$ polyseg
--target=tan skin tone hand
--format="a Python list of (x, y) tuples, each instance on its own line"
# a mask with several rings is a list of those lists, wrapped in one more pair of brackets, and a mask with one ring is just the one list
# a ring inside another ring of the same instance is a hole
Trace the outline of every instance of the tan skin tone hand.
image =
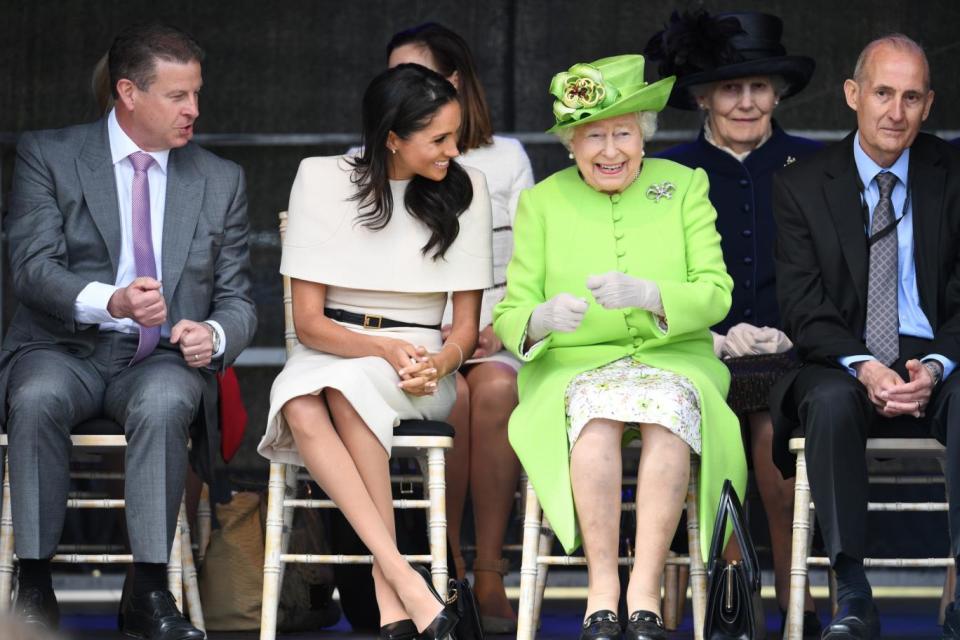
[(909, 375), (909, 381), (904, 381), (896, 372), (877, 361), (866, 361), (856, 366), (858, 380), (866, 387), (869, 398), (880, 415), (889, 418), (901, 415), (910, 415), (918, 418), (924, 416), (923, 411), (929, 402), (933, 389), (934, 381), (929, 371), (919, 360), (911, 359), (905, 365)]
[(293, 314), (297, 337), (305, 346), (343, 357), (357, 357), (374, 356), (384, 358), (400, 376), (398, 386), (407, 393), (417, 396), (430, 395), (436, 391), (437, 381), (454, 370), (459, 362), (459, 351), (450, 342), (457, 344), (465, 354), (473, 350), (476, 340), (476, 327), (478, 322), (480, 291), (455, 292), (453, 296), (454, 322), (444, 347), (437, 353), (429, 353), (424, 347), (391, 337), (365, 335), (346, 328), (324, 316), (324, 310), (327, 288), (324, 284), (292, 279)]

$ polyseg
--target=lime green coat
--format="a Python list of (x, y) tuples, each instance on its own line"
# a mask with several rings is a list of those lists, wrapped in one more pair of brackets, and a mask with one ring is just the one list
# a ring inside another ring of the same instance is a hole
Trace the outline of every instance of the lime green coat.
[[(714, 355), (709, 327), (724, 319), (731, 304), (732, 281), (726, 271), (715, 225), (716, 213), (709, 200), (707, 174), (667, 160), (647, 159), (637, 180), (621, 194), (605, 195), (584, 184), (574, 166), (556, 173), (521, 195), (514, 227), (515, 248), (507, 272), (507, 289), (504, 299), (494, 310), (494, 330), (506, 346), (526, 363), (519, 372), (519, 404), (509, 421), (509, 439), (535, 488), (556, 535), (568, 553), (580, 546), (569, 474), (569, 451), (564, 404), (565, 390), (574, 376), (629, 355), (645, 364), (684, 375), (695, 385), (700, 399), (702, 449), (699, 510), (702, 549), (706, 553), (724, 478), (731, 478), (740, 496), (744, 494), (746, 467), (738, 420), (725, 402), (730, 372)], [(638, 309), (606, 310), (595, 301), (586, 287), (587, 276), (617, 270), (658, 284), (669, 330), (663, 332), (650, 312)], [(564, 291), (587, 300), (590, 305), (581, 325), (572, 333), (551, 333), (528, 353), (523, 352), (526, 328), (533, 309), (539, 304)], [(671, 197), (656, 201), (646, 195), (649, 187), (668, 182), (676, 188)]]

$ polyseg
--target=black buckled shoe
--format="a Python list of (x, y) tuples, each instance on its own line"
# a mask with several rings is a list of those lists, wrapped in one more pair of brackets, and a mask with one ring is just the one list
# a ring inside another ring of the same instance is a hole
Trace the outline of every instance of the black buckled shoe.
[(587, 617), (583, 622), (581, 631), (579, 636), (579, 640), (621, 640), (624, 636), (616, 613), (610, 610), (598, 610)]
[(52, 589), (43, 589), (36, 587), (20, 587), (17, 596), (14, 606), (14, 614), (27, 626), (48, 631), (56, 631), (59, 627), (59, 610), (56, 598)]
[(873, 640), (880, 637), (880, 628), (878, 612), (872, 598), (851, 598), (841, 606), (837, 614), (823, 632), (821, 640)]
[(941, 637), (945, 640), (960, 640), (960, 609), (957, 602), (949, 604), (946, 610)]
[(668, 634), (664, 626), (662, 618), (658, 615), (652, 612), (644, 610), (637, 610), (630, 614), (623, 636), (624, 640), (667, 640)]
[(404, 619), (381, 626), (379, 632), (379, 636), (380, 640), (414, 640), (418, 635), (416, 627), (412, 620), (408, 619)]
[(205, 636), (204, 632), (194, 627), (180, 612), (171, 593), (165, 590), (158, 590), (142, 595), (130, 595), (122, 614), (123, 625), (121, 630), (124, 635), (147, 640), (202, 640)]

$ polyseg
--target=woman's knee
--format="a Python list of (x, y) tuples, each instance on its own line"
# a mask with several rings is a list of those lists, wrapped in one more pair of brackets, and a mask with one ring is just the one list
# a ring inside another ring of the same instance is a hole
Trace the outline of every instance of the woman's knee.
[(286, 402), (281, 410), (285, 420), (292, 431), (298, 434), (305, 434), (310, 432), (310, 427), (317, 420), (318, 411), (322, 409), (323, 401), (319, 396), (309, 395), (305, 395), (296, 397)]
[(488, 369), (484, 371), (482, 376), (478, 376), (470, 380), (470, 389), (472, 403), (493, 409), (500, 408), (508, 410), (512, 410), (518, 402), (516, 375), (513, 370), (496, 363), (487, 363)]

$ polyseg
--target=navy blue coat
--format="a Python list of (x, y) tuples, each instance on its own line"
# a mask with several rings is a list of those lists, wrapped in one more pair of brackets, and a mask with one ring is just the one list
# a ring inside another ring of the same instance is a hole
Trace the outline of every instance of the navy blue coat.
[(727, 269), (734, 281), (733, 302), (726, 319), (712, 328), (723, 335), (730, 327), (741, 322), (762, 326), (780, 327), (780, 317), (776, 299), (773, 248), (776, 233), (772, 210), (772, 179), (775, 171), (822, 147), (822, 143), (786, 134), (774, 121), (772, 137), (741, 162), (707, 142), (702, 129), (696, 141), (668, 149), (656, 155), (693, 168), (703, 168), (708, 175), (710, 184), (709, 196), (718, 213), (717, 227), (722, 239), (722, 248)]

